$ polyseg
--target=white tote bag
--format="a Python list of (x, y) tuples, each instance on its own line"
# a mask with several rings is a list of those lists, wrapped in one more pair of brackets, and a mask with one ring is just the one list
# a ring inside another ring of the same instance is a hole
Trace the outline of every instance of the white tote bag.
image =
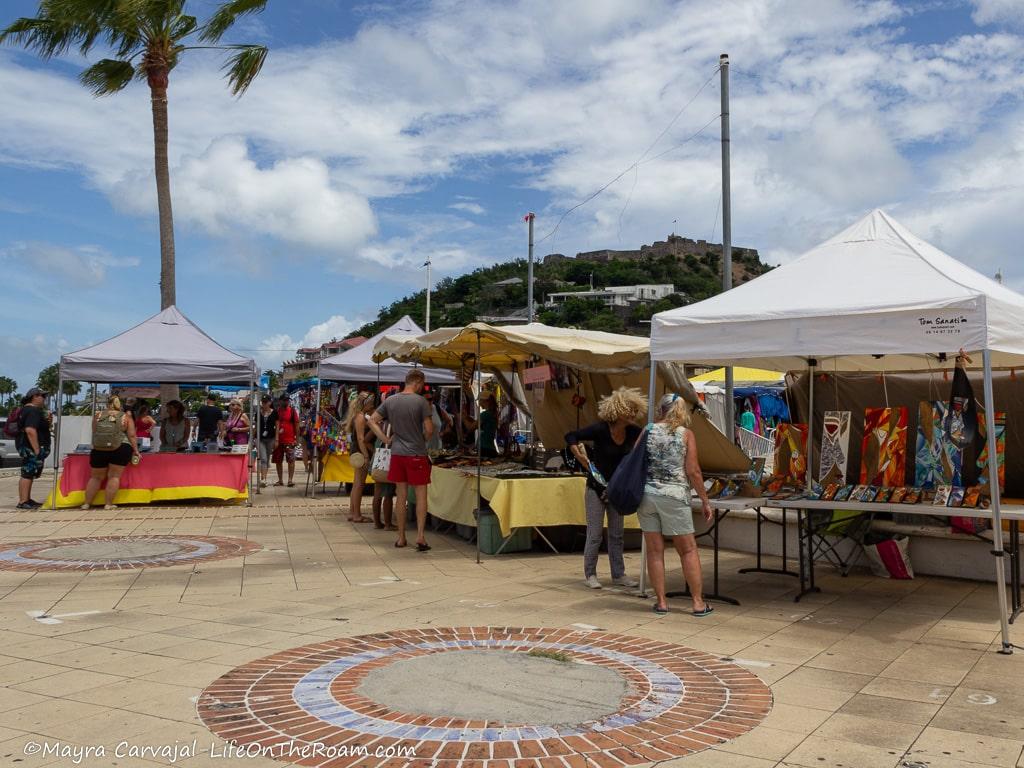
[[(381, 445), (376, 448), (374, 453), (370, 471), (370, 474), (375, 483), (384, 483), (388, 482), (388, 476), (391, 460), (391, 448)], [(390, 424), (386, 434), (391, 435)]]

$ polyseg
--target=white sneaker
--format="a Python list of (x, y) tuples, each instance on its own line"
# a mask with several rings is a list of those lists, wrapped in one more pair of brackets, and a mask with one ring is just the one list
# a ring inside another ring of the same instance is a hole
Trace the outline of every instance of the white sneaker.
[(588, 587), (592, 589), (601, 589), (602, 585), (599, 581), (595, 574), (585, 579), (584, 584)]
[(614, 579), (613, 580), (613, 585), (630, 588), (639, 586), (639, 582), (631, 577), (625, 575)]

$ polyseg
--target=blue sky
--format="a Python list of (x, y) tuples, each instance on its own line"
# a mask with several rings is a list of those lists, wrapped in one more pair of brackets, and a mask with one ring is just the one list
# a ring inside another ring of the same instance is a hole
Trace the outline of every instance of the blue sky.
[[(190, 54), (172, 74), (170, 97), (172, 185), (175, 206), (179, 307), (226, 346), (255, 354), (264, 366), (277, 365), (296, 346), (343, 336), (386, 304), (424, 285), (423, 260), (432, 258), (437, 278), (526, 254), (525, 211), (537, 211), (537, 240), (548, 234), (561, 213), (636, 161), (667, 126), (672, 126), (639, 167), (569, 218), (537, 247), (538, 254), (640, 245), (669, 234), (720, 239), (717, 54), (731, 53), (734, 243), (758, 248), (770, 263), (783, 263), (875, 207), (883, 207), (916, 232), (988, 275), (1000, 268), (1011, 286), (1024, 289), (1024, 185), (1024, 4), (1017, 0), (695, 0), (580, 0), (501, 2), (434, 0), (394, 3), (270, 0), (267, 12), (241, 25), (230, 41), (262, 42), (272, 48), (264, 72), (243, 99), (233, 99), (223, 86), (216, 56)], [(23, 391), (58, 354), (104, 339), (158, 309), (158, 253), (148, 93), (141, 84), (106, 99), (94, 100), (74, 79), (85, 63), (75, 54), (47, 64), (10, 47), (0, 50), (0, 261), (6, 285), (0, 308), (0, 373), (16, 377)], [(35, 2), (7, 0), (0, 23), (35, 12)], [(190, 0), (201, 17), (215, 5), (211, 0)], [(673, 123), (673, 118), (710, 77), (711, 81)]]

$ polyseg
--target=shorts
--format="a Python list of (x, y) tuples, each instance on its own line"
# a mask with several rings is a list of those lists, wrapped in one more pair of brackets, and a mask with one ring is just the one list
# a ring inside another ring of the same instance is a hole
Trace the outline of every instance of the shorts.
[(693, 534), (695, 530), (691, 507), (684, 501), (673, 497), (652, 493), (646, 491), (637, 511), (639, 523), (643, 532), (648, 533), (660, 533), (666, 536), (677, 536)]
[(45, 461), (50, 451), (49, 446), (41, 446), (38, 453), (34, 452), (31, 447), (27, 445), (18, 450), (22, 461), (20, 475), (22, 479), (37, 479), (42, 476), (45, 465)]
[(258, 439), (258, 456), (260, 465), (268, 466), (271, 461), (271, 457), (273, 453), (272, 447), (275, 440), (274, 438)]
[(90, 467), (94, 469), (105, 469), (112, 465), (114, 466), (125, 467), (131, 463), (132, 453), (132, 449), (129, 444), (123, 443), (117, 449), (111, 450), (101, 450), (93, 449), (90, 454)]
[(397, 493), (396, 485), (392, 483), (374, 483), (374, 489), (375, 495), (378, 491), (383, 498), (395, 497)]
[(273, 452), (273, 462), (276, 464), (286, 460), (290, 463), (294, 463), (295, 459), (295, 443), (290, 443), (288, 444), (279, 444)]
[(406, 483), (416, 486), (421, 486), (430, 484), (432, 464), (427, 456), (401, 456), (392, 454), (387, 478), (389, 483)]

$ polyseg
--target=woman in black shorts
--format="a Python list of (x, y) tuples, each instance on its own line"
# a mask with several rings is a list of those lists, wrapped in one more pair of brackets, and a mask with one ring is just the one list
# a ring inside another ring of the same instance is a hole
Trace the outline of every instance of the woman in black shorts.
[[(86, 488), (84, 509), (89, 509), (91, 503), (106, 479), (105, 509), (116, 509), (113, 501), (119, 488), (121, 475), (126, 467), (138, 453), (134, 420), (123, 412), (120, 400), (115, 396), (110, 399), (106, 410), (96, 413), (93, 417), (93, 449), (90, 454), (91, 475)], [(106, 443), (112, 442), (116, 447), (107, 450), (95, 447), (101, 438)], [(110, 440), (111, 433), (115, 438)]]

